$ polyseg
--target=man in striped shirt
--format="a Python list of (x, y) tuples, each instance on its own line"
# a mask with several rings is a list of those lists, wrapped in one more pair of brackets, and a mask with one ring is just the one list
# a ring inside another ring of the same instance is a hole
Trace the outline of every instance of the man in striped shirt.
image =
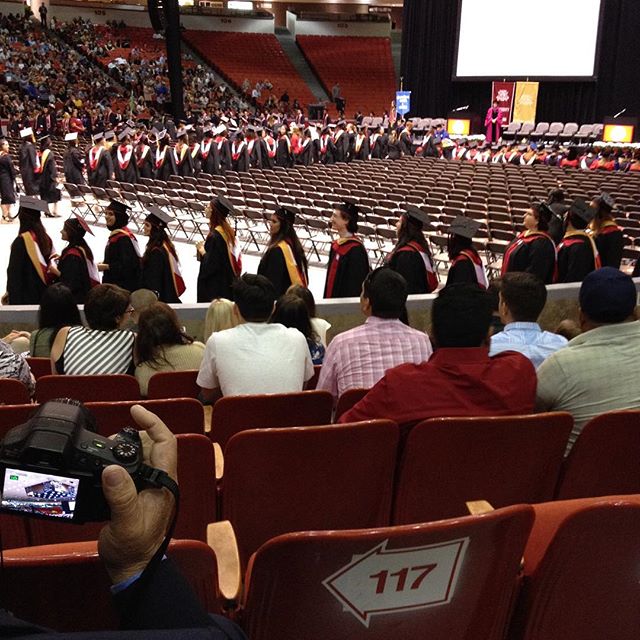
[(328, 346), (321, 370), (317, 388), (329, 390), (336, 400), (346, 391), (353, 388), (371, 388), (382, 378), (387, 370), (405, 363), (419, 364), (428, 360), (433, 351), (427, 334), (406, 326), (399, 318), (404, 314), (407, 295), (407, 283), (401, 275), (391, 269), (384, 267), (371, 272), (364, 281), (361, 298), (361, 310), (367, 318), (364, 324), (336, 336)]

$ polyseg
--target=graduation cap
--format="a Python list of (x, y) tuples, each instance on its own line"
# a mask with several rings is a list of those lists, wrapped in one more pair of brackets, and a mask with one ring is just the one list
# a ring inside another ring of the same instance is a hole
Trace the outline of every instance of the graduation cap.
[(163, 130), (157, 133), (156, 137), (157, 141), (159, 141), (165, 138), (167, 134), (167, 133), (166, 129), (163, 129)]
[(65, 221), (65, 225), (68, 224), (78, 227), (78, 231), (82, 231), (82, 236), (86, 233), (93, 235), (95, 235), (89, 226), (84, 218), (75, 215), (74, 217), (70, 218)]
[(185, 128), (180, 128), (176, 133), (176, 138), (179, 139), (183, 137), (186, 137), (188, 132), (187, 131)]
[(255, 135), (256, 131), (256, 128), (253, 126), (251, 125), (247, 127), (247, 132)]
[(77, 132), (73, 132), (71, 133), (67, 133), (64, 138), (64, 140), (68, 142), (77, 140), (78, 136), (78, 134)]
[(287, 222), (292, 226), (295, 222), (295, 212), (285, 206), (281, 206), (273, 213), (279, 218)]
[(213, 132), (215, 136), (217, 136), (221, 135), (226, 131), (226, 127), (224, 124), (220, 124), (215, 128)]
[(153, 127), (150, 132), (150, 134), (154, 134), (152, 135), (157, 136), (162, 132), (155, 127)]
[(591, 222), (595, 216), (596, 212), (595, 209), (589, 206), (584, 199), (580, 198), (576, 198), (571, 204), (569, 209), (569, 213), (577, 216), (587, 223)]
[(104, 134), (101, 132), (95, 133), (92, 137), (93, 142), (96, 143), (103, 139), (104, 138)]
[(42, 142), (51, 137), (50, 136), (49, 134), (45, 134), (37, 138), (38, 142)]
[(131, 207), (126, 203), (116, 199), (112, 199), (106, 209), (112, 211), (116, 214), (123, 215), (128, 217), (128, 211)]
[(538, 202), (537, 206), (545, 222), (548, 224), (549, 222), (555, 215), (553, 211), (547, 203), (543, 202)]
[(461, 236), (469, 239), (473, 238), (481, 226), (480, 222), (464, 216), (457, 216), (451, 223), (448, 230), (449, 234)]
[(356, 221), (358, 220), (359, 212), (356, 202), (353, 198), (345, 197), (342, 203), (338, 204), (336, 208), (352, 219)]
[(108, 131), (104, 133), (104, 139), (108, 141), (116, 138), (116, 135), (114, 131)]
[(602, 192), (598, 199), (599, 204), (604, 206), (606, 208), (611, 211), (615, 208), (615, 201), (611, 195), (607, 192)]
[(33, 135), (33, 131), (31, 127), (21, 129), (19, 133), (21, 138), (26, 138)]
[(407, 204), (405, 207), (406, 214), (411, 221), (415, 223), (419, 223), (421, 227), (429, 222), (429, 218), (428, 214), (421, 210), (417, 205)]
[(215, 201), (217, 208), (223, 219), (229, 215), (235, 213), (235, 209), (233, 204), (226, 196), (219, 195)]
[(19, 208), (27, 210), (36, 217), (40, 219), (40, 213), (48, 213), (49, 211), (47, 202), (38, 198), (31, 196), (22, 196), (19, 201)]
[(232, 118), (230, 118), (229, 121), (230, 124), (235, 130), (238, 126), (237, 121)]
[(145, 219), (146, 221), (164, 228), (174, 219), (172, 216), (167, 213), (160, 207), (155, 205), (152, 205), (147, 208), (148, 214)]
[(118, 136), (118, 141), (122, 142), (123, 141), (128, 137), (130, 136), (132, 132), (129, 128), (125, 128)]
[(130, 128), (135, 129), (136, 127), (136, 123), (132, 120), (130, 119), (126, 121), (126, 125)]

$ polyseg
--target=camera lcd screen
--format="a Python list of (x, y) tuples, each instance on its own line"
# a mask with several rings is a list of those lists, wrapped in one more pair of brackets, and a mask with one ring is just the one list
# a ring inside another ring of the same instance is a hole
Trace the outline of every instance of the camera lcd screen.
[(72, 519), (75, 511), (77, 496), (80, 480), (75, 478), (46, 474), (20, 469), (5, 468), (5, 473), (1, 501), (1, 505), (4, 510), (19, 513), (66, 519)]

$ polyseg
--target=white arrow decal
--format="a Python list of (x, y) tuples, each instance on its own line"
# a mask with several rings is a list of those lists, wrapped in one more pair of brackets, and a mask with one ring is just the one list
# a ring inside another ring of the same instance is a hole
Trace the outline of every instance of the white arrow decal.
[(323, 581), (324, 585), (343, 606), (344, 610), (353, 614), (364, 626), (368, 627), (372, 616), (389, 614), (445, 604), (451, 601), (469, 541), (469, 537), (427, 546), (387, 550), (387, 539), (363, 555), (353, 557), (351, 562)]

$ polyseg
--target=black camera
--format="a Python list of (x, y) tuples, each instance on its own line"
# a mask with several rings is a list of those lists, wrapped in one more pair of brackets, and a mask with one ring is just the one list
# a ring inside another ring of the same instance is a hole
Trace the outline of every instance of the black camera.
[(0, 510), (9, 513), (63, 520), (76, 523), (98, 522), (110, 519), (110, 511), (102, 490), (101, 473), (107, 465), (120, 465), (128, 471), (139, 490), (146, 485), (146, 471), (151, 469), (143, 464), (143, 452), (138, 430), (126, 427), (111, 440), (95, 433), (95, 418), (78, 400), (60, 399), (44, 403), (27, 422), (10, 430), (0, 444), (0, 480), (2, 484)]

